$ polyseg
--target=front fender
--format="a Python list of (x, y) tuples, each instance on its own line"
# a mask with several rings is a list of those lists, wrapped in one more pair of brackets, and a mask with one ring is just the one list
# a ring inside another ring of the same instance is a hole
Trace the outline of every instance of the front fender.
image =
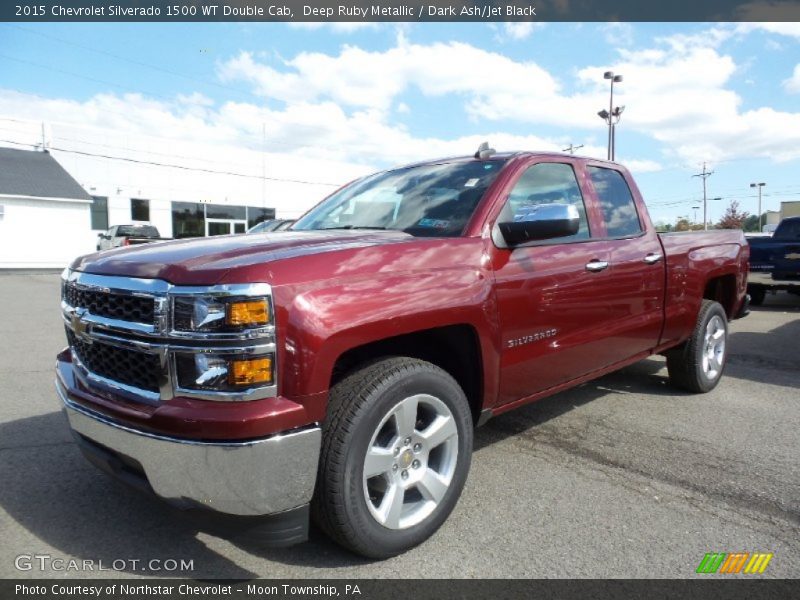
[[(396, 336), (451, 325), (469, 324), (477, 331), (485, 373), (497, 374), (497, 366), (497, 331), (491, 286), (486, 274), (474, 268), (459, 267), (401, 274), (375, 274), (345, 281), (332, 281), (327, 285), (310, 289), (285, 288), (276, 291), (276, 305), (280, 306), (279, 363), (281, 394), (289, 397), (312, 396), (328, 389), (337, 359), (350, 349)], [(325, 411), (323, 407), (307, 407), (318, 421), (324, 417)], [(495, 386), (496, 374), (484, 384)]]

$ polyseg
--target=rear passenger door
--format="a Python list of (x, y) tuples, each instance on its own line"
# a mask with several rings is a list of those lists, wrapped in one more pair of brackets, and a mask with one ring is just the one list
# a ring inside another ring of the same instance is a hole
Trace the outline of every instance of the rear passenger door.
[(663, 323), (663, 307), (665, 292), (665, 259), (662, 246), (654, 229), (646, 227), (650, 220), (642, 213), (646, 210), (635, 185), (624, 172), (606, 163), (590, 164), (586, 166), (587, 180), (599, 211), (603, 236), (609, 241), (611, 254), (608, 277), (615, 293), (608, 298), (605, 353), (610, 363), (622, 361), (640, 353), (647, 352), (658, 344)]

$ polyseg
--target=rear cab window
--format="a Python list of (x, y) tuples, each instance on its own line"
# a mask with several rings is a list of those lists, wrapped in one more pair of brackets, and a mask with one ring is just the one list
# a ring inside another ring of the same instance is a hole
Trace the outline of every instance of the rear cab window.
[(602, 218), (605, 224), (607, 237), (613, 238), (637, 236), (643, 232), (637, 208), (630, 189), (622, 173), (614, 169), (594, 166), (588, 166), (587, 171), (597, 195), (599, 201)]

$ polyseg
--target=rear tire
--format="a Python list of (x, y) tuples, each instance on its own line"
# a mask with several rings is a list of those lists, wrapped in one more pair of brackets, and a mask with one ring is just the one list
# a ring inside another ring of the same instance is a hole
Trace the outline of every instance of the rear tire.
[(331, 389), (327, 421), (324, 425), (320, 461), (312, 511), (315, 522), (337, 543), (354, 552), (369, 558), (383, 559), (399, 554), (421, 543), (438, 530), (457, 503), (469, 471), (473, 438), (472, 416), (464, 392), (450, 375), (433, 364), (410, 358), (388, 358), (365, 366), (349, 374)]
[(694, 393), (705, 393), (715, 388), (723, 373), (727, 357), (727, 342), (728, 330), (726, 313), (719, 303), (703, 299), (692, 336), (682, 345), (667, 352), (667, 365), (670, 381), (675, 386)]

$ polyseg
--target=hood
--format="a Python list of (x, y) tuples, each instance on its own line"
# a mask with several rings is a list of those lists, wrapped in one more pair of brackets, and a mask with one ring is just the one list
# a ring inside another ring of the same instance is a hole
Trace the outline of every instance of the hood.
[(223, 236), (160, 242), (90, 254), (77, 259), (70, 265), (72, 269), (95, 274), (160, 279), (179, 285), (214, 285), (238, 270), (267, 265), (276, 261), (318, 254), (415, 241), (414, 237), (402, 232), (389, 231), (373, 232), (337, 230), (333, 231), (305, 231)]

